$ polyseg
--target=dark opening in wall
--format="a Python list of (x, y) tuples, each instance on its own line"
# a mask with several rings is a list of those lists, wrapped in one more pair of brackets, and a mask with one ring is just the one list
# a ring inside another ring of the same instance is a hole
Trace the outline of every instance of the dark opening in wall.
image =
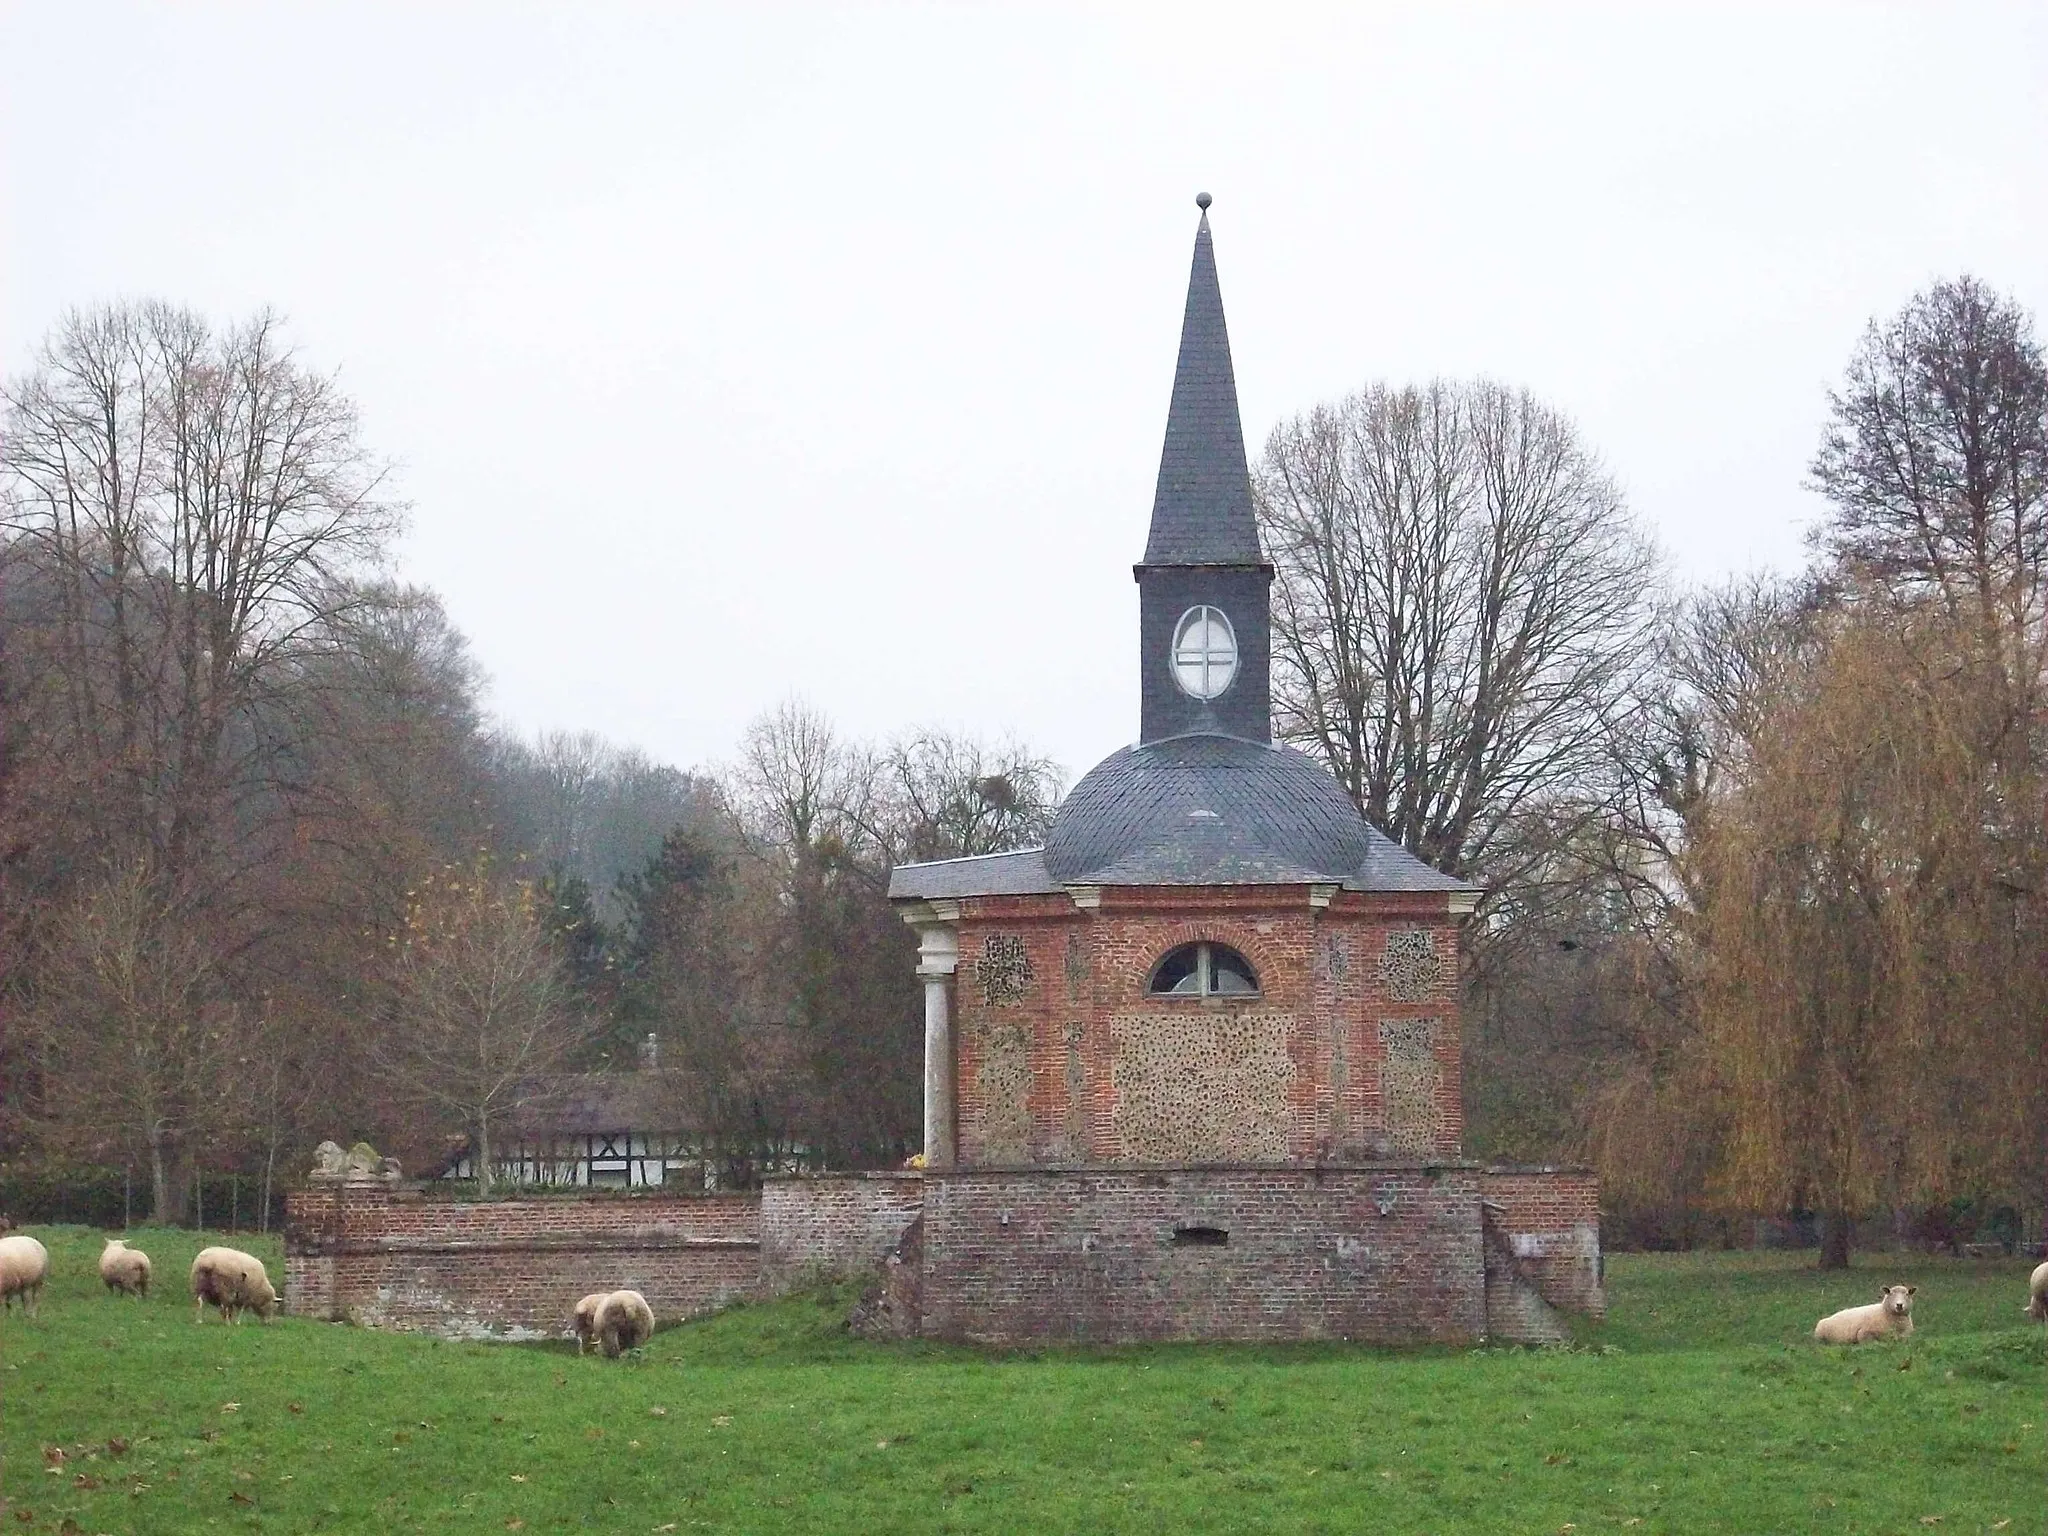
[(1204, 1225), (1176, 1226), (1172, 1238), (1172, 1246), (1177, 1247), (1219, 1247), (1228, 1245), (1229, 1235), (1227, 1229)]

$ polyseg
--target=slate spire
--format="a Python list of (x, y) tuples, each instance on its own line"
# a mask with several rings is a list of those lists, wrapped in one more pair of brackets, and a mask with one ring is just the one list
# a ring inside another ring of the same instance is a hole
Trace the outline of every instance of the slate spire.
[(1204, 193), (1197, 200), (1200, 212), (1177, 365), (1144, 566), (1263, 565), (1252, 506), (1247, 461), (1226, 326), (1207, 212), (1211, 199)]
[(1181, 340), (1148, 542), (1143, 560), (1133, 570), (1140, 588), (1140, 744), (1182, 735), (1219, 734), (1259, 743), (1270, 743), (1270, 583), (1274, 573), (1260, 551), (1233, 371), (1207, 214), (1211, 199), (1203, 193)]

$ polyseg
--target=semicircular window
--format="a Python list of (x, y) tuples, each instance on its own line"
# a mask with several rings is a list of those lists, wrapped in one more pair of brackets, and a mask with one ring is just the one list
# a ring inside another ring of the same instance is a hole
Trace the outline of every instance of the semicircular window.
[(1148, 990), (1154, 996), (1252, 996), (1260, 992), (1257, 976), (1249, 962), (1237, 950), (1219, 943), (1200, 942), (1182, 945), (1169, 952), (1154, 969)]

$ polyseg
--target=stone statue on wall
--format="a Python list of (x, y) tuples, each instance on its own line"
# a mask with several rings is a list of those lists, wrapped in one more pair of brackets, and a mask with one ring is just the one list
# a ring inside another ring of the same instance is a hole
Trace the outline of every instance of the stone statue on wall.
[(380, 1156), (368, 1142), (359, 1142), (346, 1151), (331, 1140), (322, 1142), (315, 1150), (315, 1164), (309, 1175), (313, 1182), (380, 1183), (397, 1184), (403, 1176), (398, 1159)]

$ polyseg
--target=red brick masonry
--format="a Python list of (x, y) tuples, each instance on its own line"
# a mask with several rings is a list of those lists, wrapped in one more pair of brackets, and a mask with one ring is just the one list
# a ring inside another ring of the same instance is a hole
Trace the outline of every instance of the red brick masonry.
[(1411, 1163), (1307, 1167), (974, 1170), (775, 1180), (757, 1196), (587, 1196), (456, 1205), (372, 1184), (319, 1187), (290, 1196), (285, 1299), (291, 1313), (469, 1337), (532, 1338), (565, 1335), (573, 1302), (591, 1290), (639, 1288), (664, 1322), (697, 1313), (742, 1295), (781, 1290), (808, 1270), (873, 1271), (916, 1221), (914, 1332), (1005, 1345), (1065, 1340), (1344, 1338), (1380, 1342), (1564, 1336), (1557, 1312), (1602, 1313), (1596, 1180), (1584, 1170), (1483, 1170), (1469, 1163)]
[(771, 1179), (762, 1189), (760, 1219), (760, 1278), (762, 1289), (772, 1295), (813, 1272), (866, 1273), (879, 1266), (923, 1208), (924, 1182), (922, 1174), (881, 1172), (817, 1178)]
[(373, 1184), (336, 1184), (293, 1193), (287, 1203), (285, 1306), (293, 1315), (352, 1320), (368, 1326), (476, 1337), (529, 1338), (566, 1335), (574, 1302), (592, 1290), (639, 1289), (663, 1321), (707, 1310), (756, 1290), (760, 1272), (760, 1203), (757, 1196), (592, 1196), (479, 1203), (442, 1202)]
[(1590, 1169), (1545, 1167), (1489, 1169), (1482, 1186), (1489, 1218), (1504, 1239), (1518, 1273), (1531, 1282), (1547, 1304), (1564, 1311), (1603, 1317), (1605, 1308), (1600, 1238), (1597, 1177)]
[(1389, 1342), (1471, 1339), (1486, 1333), (1478, 1169), (1470, 1165), (948, 1173), (931, 1177), (923, 1232), (922, 1331), (929, 1336), (1008, 1344), (1056, 1340), (1108, 1342), (1154, 1339), (1257, 1340), (1339, 1338)]

